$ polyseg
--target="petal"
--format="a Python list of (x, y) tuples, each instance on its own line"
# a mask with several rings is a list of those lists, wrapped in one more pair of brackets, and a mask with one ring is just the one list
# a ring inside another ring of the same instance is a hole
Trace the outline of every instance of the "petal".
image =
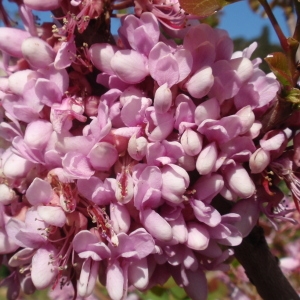
[(48, 204), (53, 197), (54, 194), (51, 186), (49, 182), (46, 181), (36, 177), (28, 188), (26, 192), (26, 197), (30, 204), (33, 205), (43, 205)]
[(220, 116), (220, 107), (219, 102), (215, 99), (217, 98), (212, 98), (210, 99), (205, 101), (199, 105), (197, 107), (195, 111), (195, 122), (198, 126), (199, 125), (205, 120), (210, 119), (218, 120)]
[(257, 201), (256, 201), (252, 198), (248, 199), (243, 199), (238, 201), (233, 207), (230, 211), (232, 213), (236, 213), (240, 215), (241, 219), (235, 223), (235, 227), (240, 231), (244, 239), (244, 237), (246, 237), (257, 223), (259, 216), (260, 212)]
[(21, 46), (22, 44), (25, 39), (30, 37), (30, 33), (20, 29), (7, 27), (0, 27), (0, 50), (4, 51), (4, 52), (9, 54), (10, 55), (19, 58), (23, 57), (23, 54), (21, 50)]
[(165, 166), (161, 169), (162, 175), (162, 190), (161, 188), (162, 196), (163, 198), (173, 203), (179, 203), (181, 202), (185, 199), (182, 197), (186, 190), (188, 186), (190, 181), (188, 173), (182, 168), (178, 166), (173, 164), (170, 164)]
[(191, 54), (188, 50), (184, 49), (180, 49), (175, 52), (174, 57), (177, 62), (179, 70), (179, 77), (178, 82), (179, 82), (185, 79), (190, 73), (192, 68), (193, 62), (193, 58)]
[(86, 156), (83, 155), (75, 152), (68, 152), (62, 161), (62, 164), (65, 170), (76, 179), (89, 179), (94, 173), (95, 172), (91, 167)]
[(207, 282), (206, 277), (204, 273), (201, 269), (196, 270), (198, 271), (185, 270), (186, 275), (188, 280), (188, 284), (184, 285), (184, 288), (190, 298), (194, 300), (203, 300), (207, 299), (208, 291)]
[(173, 237), (172, 233), (172, 229), (169, 223), (156, 212), (154, 210), (150, 209), (145, 209), (142, 213), (141, 220), (143, 223), (148, 232), (155, 238), (162, 241), (170, 241)]
[(270, 154), (269, 151), (266, 151), (262, 148), (258, 148), (251, 156), (249, 161), (249, 165), (251, 170), (251, 173), (256, 174), (261, 173), (269, 164), (271, 160)]
[(114, 204), (110, 204), (110, 217), (113, 224), (113, 228), (116, 233), (123, 232), (128, 232), (131, 222), (130, 223), (131, 220), (130, 215), (126, 207), (120, 204), (116, 203)]
[(43, 11), (45, 11), (54, 10), (60, 7), (61, 3), (62, 0), (49, 0), (41, 2), (42, 1), (36, 0), (24, 0), (24, 4), (28, 7), (34, 10)]
[(187, 155), (194, 156), (198, 154), (199, 154), (202, 148), (203, 140), (203, 136), (200, 134), (189, 128), (187, 128), (183, 134), (182, 134), (180, 142), (181, 142), (183, 148)]
[(54, 65), (55, 68), (58, 69), (64, 69), (71, 65), (71, 64), (75, 58), (76, 50), (76, 46), (74, 41), (73, 39), (67, 42), (63, 42), (60, 47), (55, 58)]
[(77, 286), (78, 294), (82, 297), (87, 297), (92, 294), (93, 291), (97, 280), (99, 268), (99, 262), (95, 261), (94, 262), (91, 258), (87, 258), (83, 263), (79, 279), (78, 278)]
[(114, 75), (114, 71), (112, 69), (111, 64), (111, 60), (115, 54), (118, 50), (118, 48), (107, 43), (96, 43), (91, 46), (89, 50), (90, 57), (93, 64), (96, 68), (110, 75)]
[(48, 287), (54, 283), (55, 278), (58, 274), (58, 270), (57, 266), (53, 266), (53, 262), (50, 258), (55, 256), (55, 248), (49, 245), (38, 249), (32, 259), (32, 264), (31, 275), (32, 281), (34, 285), (37, 289), (44, 289)]
[(205, 175), (211, 173), (216, 163), (218, 154), (217, 146), (216, 145), (214, 141), (203, 148), (198, 157), (196, 163), (196, 168), (200, 175)]
[(214, 83), (214, 78), (213, 76), (211, 67), (204, 67), (198, 71), (186, 82), (185, 86), (188, 91), (190, 95), (198, 99), (199, 99), (207, 95)]
[(59, 88), (56, 83), (51, 81), (47, 79), (39, 78), (41, 79), (38, 79), (35, 86), (35, 90), (36, 94), (39, 98), (41, 103), (46, 104), (46, 105), (51, 107), (54, 103), (60, 103), (63, 95), (61, 90)]
[(66, 216), (62, 208), (61, 207), (43, 206), (38, 206), (37, 211), (40, 216), (47, 224), (59, 227), (63, 227), (63, 226), (66, 222)]
[(135, 288), (140, 289), (145, 289), (147, 286), (149, 282), (149, 272), (148, 267), (147, 258), (142, 258), (144, 259), (137, 260), (130, 264), (128, 271), (128, 278), (130, 282)]
[(105, 142), (101, 142), (99, 143), (98, 143), (93, 147), (88, 155), (89, 160), (92, 166), (95, 170), (104, 171), (108, 171), (114, 165), (118, 158), (118, 153), (115, 147), (111, 144)]
[(133, 50), (129, 50), (118, 50), (111, 60), (111, 66), (115, 74), (123, 81), (130, 84), (135, 84), (140, 82), (144, 80), (149, 73), (147, 67), (147, 58), (141, 54)]
[(51, 64), (54, 60), (55, 56), (55, 53), (51, 46), (47, 43), (41, 39), (36, 37), (30, 37), (23, 41), (21, 49), (24, 57), (33, 68), (37, 69), (41, 68), (46, 67)]
[(118, 261), (114, 261), (114, 263), (110, 264), (107, 268), (106, 283), (106, 287), (109, 295), (111, 299), (116, 300), (121, 300), (123, 297), (123, 293), (124, 285), (125, 281), (123, 271)]
[(46, 146), (49, 141), (51, 135), (53, 131), (53, 127), (51, 123), (45, 120), (36, 120), (27, 125), (24, 137), (24, 142), (31, 148), (33, 148), (43, 150)]
[(203, 250), (207, 248), (209, 241), (209, 234), (207, 230), (203, 225), (194, 222), (191, 222), (187, 223), (188, 234), (188, 238), (185, 244), (190, 248), (196, 250)]
[(234, 166), (231, 165), (227, 167), (226, 168), (224, 172), (224, 176), (230, 188), (234, 193), (240, 197), (244, 198), (248, 198), (254, 194), (255, 190), (255, 186), (247, 171), (240, 165)]
[(213, 198), (220, 192), (224, 185), (224, 181), (221, 175), (213, 173), (214, 174), (208, 175), (210, 176), (205, 175), (200, 177), (196, 182), (193, 187), (196, 191), (196, 198), (205, 202), (206, 203), (210, 203)]
[(170, 89), (167, 84), (168, 83), (166, 83), (162, 85), (156, 90), (154, 98), (154, 104), (155, 110), (159, 113), (163, 113), (167, 112), (170, 108), (172, 104), (172, 93)]

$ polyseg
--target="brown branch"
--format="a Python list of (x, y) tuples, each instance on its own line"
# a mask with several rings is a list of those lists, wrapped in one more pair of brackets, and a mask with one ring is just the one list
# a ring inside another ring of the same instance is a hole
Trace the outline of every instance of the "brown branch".
[(264, 232), (262, 228), (256, 225), (252, 231), (243, 241), (239, 246), (234, 247), (235, 256), (244, 268), (248, 277), (253, 285), (255, 286), (260, 296), (265, 300), (294, 300), (299, 299), (299, 297), (283, 274), (279, 266), (277, 258), (273, 256), (269, 249), (269, 248), (264, 236)]
[[(295, 300), (300, 298), (285, 277), (280, 268), (278, 263), (278, 259), (272, 255), (265, 238), (263, 229), (259, 226), (255, 226), (248, 236), (244, 238), (240, 245), (233, 248), (237, 259), (244, 268), (247, 275), (252, 284), (256, 287), (258, 294), (265, 300)], [(233, 202), (227, 200), (219, 196), (213, 200), (212, 204), (222, 215), (229, 213), (234, 204)]]
[(273, 12), (268, 3), (267, 0), (258, 0), (263, 7), (277, 35), (281, 45), (284, 51), (287, 52), (289, 47), (285, 36), (282, 31), (273, 13)]

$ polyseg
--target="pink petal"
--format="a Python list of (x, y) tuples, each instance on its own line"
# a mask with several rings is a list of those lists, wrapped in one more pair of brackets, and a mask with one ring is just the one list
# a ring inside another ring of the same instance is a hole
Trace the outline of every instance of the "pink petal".
[(32, 259), (32, 264), (31, 275), (32, 281), (34, 285), (37, 289), (44, 289), (48, 287), (53, 284), (56, 277), (58, 273), (58, 266), (53, 266), (53, 262), (51, 260), (51, 256), (55, 256), (56, 253), (55, 248), (49, 245), (38, 249)]
[(93, 147), (88, 155), (89, 160), (92, 166), (95, 170), (106, 171), (110, 170), (110, 168), (114, 165), (118, 158), (118, 153), (116, 149), (112, 144), (104, 142), (99, 142), (101, 143), (98, 143)]
[(89, 50), (90, 57), (93, 64), (96, 68), (110, 75), (114, 75), (114, 72), (111, 66), (111, 61), (113, 57), (118, 50), (118, 48), (109, 44), (105, 43), (96, 43), (91, 46)]
[(197, 159), (196, 164), (197, 171), (198, 171), (200, 175), (205, 175), (209, 174), (213, 170), (217, 160), (218, 154), (217, 146), (216, 146), (215, 142), (212, 142), (204, 147), (200, 153)]
[(186, 245), (190, 248), (196, 250), (203, 250), (208, 247), (209, 239), (209, 234), (207, 230), (203, 225), (194, 222), (190, 222), (188, 223), (187, 224), (188, 234), (188, 238), (186, 242)]
[(52, 63), (53, 63), (55, 57), (55, 53), (51, 46), (47, 43), (41, 39), (36, 37), (30, 37), (23, 41), (21, 49), (24, 57), (33, 68), (37, 69), (41, 68), (46, 67)]
[(147, 75), (149, 74), (147, 66), (147, 58), (141, 54), (133, 50), (124, 50), (118, 50), (111, 60), (111, 66), (115, 74), (123, 81), (130, 84), (135, 84), (140, 82), (144, 80)]
[(76, 52), (76, 46), (74, 41), (73, 39), (67, 42), (63, 42), (60, 47), (55, 58), (54, 65), (56, 69), (64, 69), (71, 65), (71, 64), (75, 58)]
[(113, 224), (113, 228), (116, 233), (123, 232), (127, 233), (131, 224), (131, 220), (130, 215), (126, 207), (120, 204), (116, 203), (114, 204), (110, 204), (110, 217)]
[(251, 107), (249, 105), (247, 106), (246, 106), (241, 109), (236, 113), (240, 118), (242, 126), (241, 133), (239, 134), (244, 134), (249, 131), (253, 124), (255, 120), (255, 116), (253, 112)]
[(162, 175), (162, 187), (161, 191), (162, 193), (162, 197), (172, 203), (179, 203), (181, 202), (185, 199), (182, 197), (186, 190), (189, 185), (190, 180), (189, 177), (188, 173), (182, 168), (178, 166), (173, 164), (170, 164), (165, 166), (161, 169)]
[(186, 275), (188, 280), (188, 282), (184, 287), (185, 290), (190, 298), (194, 300), (207, 300), (208, 290), (206, 277), (203, 271), (199, 268), (197, 271), (185, 270)]
[(37, 177), (36, 177), (28, 188), (26, 192), (26, 197), (30, 204), (33, 205), (44, 205), (49, 203), (53, 197), (54, 194), (51, 186), (50, 183)]
[(41, 102), (41, 103), (46, 104), (46, 105), (51, 107), (54, 103), (61, 103), (62, 97), (63, 94), (55, 82), (50, 82), (52, 81), (45, 79), (41, 78), (37, 80), (35, 87), (35, 91)]
[(227, 181), (230, 188), (234, 193), (240, 197), (244, 198), (248, 198), (254, 194), (255, 190), (255, 186), (247, 171), (240, 165), (234, 166), (231, 165), (227, 167), (224, 173), (224, 176)]
[(249, 161), (249, 165), (251, 170), (251, 173), (256, 174), (261, 173), (269, 164), (271, 159), (269, 151), (266, 151), (262, 148), (258, 148), (251, 156)]
[(2, 168), (4, 176), (11, 178), (26, 177), (26, 176), (33, 167), (34, 165), (35, 164), (17, 155), (12, 153), (4, 163)]
[(179, 77), (178, 82), (180, 82), (186, 78), (190, 73), (192, 68), (193, 62), (193, 58), (191, 54), (188, 50), (184, 49), (179, 49), (174, 53), (174, 57), (177, 62), (179, 70)]
[(239, 200), (233, 207), (230, 212), (232, 213), (236, 213), (241, 216), (241, 219), (235, 223), (235, 227), (241, 232), (243, 238), (246, 237), (257, 223), (259, 216), (260, 212), (257, 201), (255, 201), (252, 196), (252, 198)]
[(194, 156), (198, 154), (199, 154), (202, 148), (203, 140), (203, 136), (200, 134), (189, 128), (187, 128), (184, 132), (181, 137), (181, 143), (183, 148), (187, 155)]
[(66, 216), (62, 208), (61, 207), (43, 206), (38, 206), (37, 211), (40, 216), (47, 224), (59, 227), (62, 227), (66, 222)]
[(124, 276), (123, 271), (118, 261), (114, 261), (114, 262), (110, 264), (107, 268), (106, 283), (106, 287), (109, 295), (111, 299), (117, 300), (121, 300), (123, 297), (124, 282), (125, 280)]
[(24, 0), (24, 4), (28, 7), (34, 10), (43, 11), (47, 11), (56, 9), (60, 7), (61, 3), (62, 0), (52, 0), (42, 1), (42, 2), (38, 0)]
[(172, 229), (169, 223), (156, 212), (151, 209), (147, 209), (142, 212), (142, 217), (141, 219), (145, 227), (150, 234), (155, 238), (162, 241), (170, 241), (173, 237), (172, 233)]
[(165, 56), (158, 61), (156, 67), (153, 74), (152, 72), (151, 75), (157, 82), (160, 86), (166, 83), (169, 87), (171, 87), (178, 82), (179, 82), (179, 67), (177, 62), (174, 57), (170, 54), (167, 56)]
[(214, 173), (212, 173), (214, 174), (201, 176), (196, 182), (193, 187), (196, 191), (196, 198), (205, 202), (209, 204), (214, 197), (220, 192), (224, 185), (224, 182), (222, 176), (218, 174)]
[(154, 98), (154, 104), (155, 110), (159, 113), (163, 113), (167, 112), (170, 108), (172, 104), (172, 93), (170, 89), (168, 87), (167, 83), (166, 83), (162, 85), (156, 90)]
[(9, 87), (9, 88), (13, 93), (21, 96), (22, 94), (23, 96), (23, 91), (26, 84), (29, 79), (30, 78), (36, 75), (37, 74), (33, 71), (29, 69), (25, 69), (27, 70), (21, 70), (10, 75), (8, 79)]
[(78, 280), (77, 285), (78, 294), (82, 297), (87, 297), (92, 294), (93, 290), (94, 290), (98, 275), (99, 269), (99, 263), (98, 261), (94, 261), (90, 258), (86, 258), (88, 259), (84, 260), (80, 274), (80, 276)]
[(147, 286), (149, 282), (149, 271), (148, 267), (147, 258), (145, 258), (136, 261), (130, 264), (128, 271), (128, 278), (130, 282), (135, 288), (140, 289), (145, 289)]
[(1, 50), (10, 55), (19, 58), (23, 57), (23, 54), (21, 50), (21, 46), (23, 42), (26, 38), (30, 37), (29, 33), (23, 30), (15, 28), (9, 27), (0, 27), (0, 50)]
[(65, 170), (76, 179), (89, 179), (94, 173), (95, 172), (91, 167), (86, 156), (83, 155), (75, 152), (68, 152), (62, 161), (62, 164)]
[(216, 120), (220, 118), (220, 105), (216, 98), (212, 98), (210, 99), (205, 101), (198, 105), (195, 111), (195, 122), (198, 126), (199, 125), (203, 122), (202, 121), (209, 119), (213, 119)]
[(192, 96), (199, 99), (207, 95), (213, 85), (214, 81), (214, 78), (212, 74), (212, 70), (211, 67), (204, 67), (195, 73), (185, 84), (186, 89), (187, 89), (191, 96)]
[(138, 161), (144, 159), (142, 158), (146, 155), (147, 147), (148, 143), (146, 138), (144, 137), (142, 137), (136, 138), (136, 135), (133, 135), (129, 140), (128, 144), (128, 148), (127, 150), (130, 156), (134, 159)]
[(45, 120), (36, 120), (27, 125), (27, 126), (24, 137), (24, 141), (29, 147), (37, 149), (43, 150), (48, 142), (53, 131), (53, 127), (51, 123)]
[(251, 61), (247, 58), (239, 57), (241, 58), (236, 58), (229, 60), (229, 63), (232, 68), (236, 71), (238, 76), (241, 81), (241, 82), (245, 82), (247, 80), (252, 76), (253, 72), (253, 65)]

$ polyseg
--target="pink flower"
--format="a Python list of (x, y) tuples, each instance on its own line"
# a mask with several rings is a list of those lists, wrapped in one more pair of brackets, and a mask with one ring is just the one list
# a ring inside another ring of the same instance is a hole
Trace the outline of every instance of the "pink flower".
[(178, 49), (173, 53), (169, 46), (161, 42), (159, 42), (154, 46), (149, 54), (149, 71), (152, 78), (156, 80), (159, 86), (160, 86), (166, 83), (168, 87), (172, 87), (175, 84), (185, 79), (190, 73), (193, 60), (191, 54), (187, 50), (183, 49)]

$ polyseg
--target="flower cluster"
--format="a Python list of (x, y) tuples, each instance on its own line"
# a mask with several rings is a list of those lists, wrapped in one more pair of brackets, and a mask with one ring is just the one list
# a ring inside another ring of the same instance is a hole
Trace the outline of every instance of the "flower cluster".
[[(77, 48), (74, 39), (76, 30), (83, 33), (89, 20), (102, 13), (102, 7), (95, 5), (94, 1), (72, 1), (69, 5), (77, 13), (69, 13), (60, 27), (55, 26), (53, 36), (43, 28), (43, 34), (38, 36), (30, 20), (27, 30), (0, 27), (0, 48), (3, 53), (3, 66), (8, 75), (0, 78), (1, 118), (0, 128), (1, 144), (0, 211), (0, 252), (11, 273), (2, 283), (8, 286), (8, 298), (13, 299), (21, 289), (26, 293), (52, 286), (56, 299), (65, 291), (73, 296), (87, 297), (92, 294), (98, 277), (106, 287), (111, 299), (123, 299), (131, 286), (142, 291), (166, 282), (170, 276), (194, 299), (206, 299), (207, 293), (205, 270), (226, 270), (226, 259), (233, 253), (229, 246), (239, 245), (257, 222), (260, 207), (271, 215), (284, 196), (277, 196), (269, 212), (259, 200), (259, 189), (250, 173), (262, 173), (269, 165), (278, 171), (278, 159), (291, 135), (288, 131), (270, 132), (257, 144), (261, 128), (260, 117), (273, 105), (279, 85), (271, 75), (265, 75), (258, 67), (260, 59), (249, 60), (256, 44), (241, 52), (233, 52), (233, 43), (225, 31), (199, 23), (189, 28), (179, 46), (161, 35), (157, 5), (149, 9), (139, 7), (139, 17), (128, 15), (122, 19), (117, 45), (98, 43)], [(30, 8), (45, 10), (57, 8), (63, 1), (23, 1), (23, 16), (30, 16)], [(212, 205), (212, 201), (225, 199), (233, 202), (231, 211), (223, 215)], [(171, 21), (182, 13), (172, 10)], [(14, 65), (8, 64), (8, 56), (16, 58)], [(89, 75), (96, 70), (97, 75), (92, 82)], [(270, 189), (261, 189), (261, 193), (271, 193)], [(13, 43), (6, 42), (13, 37)]]

